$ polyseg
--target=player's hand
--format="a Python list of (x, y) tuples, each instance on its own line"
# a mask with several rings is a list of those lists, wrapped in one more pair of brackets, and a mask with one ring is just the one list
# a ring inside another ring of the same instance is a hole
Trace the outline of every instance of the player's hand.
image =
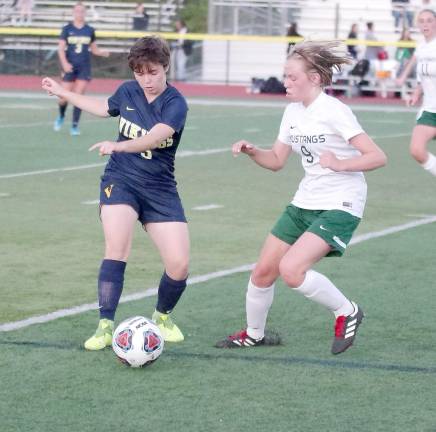
[(416, 94), (415, 92), (406, 98), (406, 106), (411, 107), (415, 106), (419, 103), (421, 96), (420, 94)]
[(396, 78), (395, 81), (395, 85), (399, 87), (403, 86), (404, 82), (403, 81), (401, 78)]
[(61, 97), (61, 94), (64, 90), (62, 86), (54, 80), (48, 77), (44, 77), (42, 81), (42, 89), (46, 91), (51, 96), (56, 96)]
[(62, 65), (63, 69), (64, 72), (67, 73), (73, 72), (73, 66), (68, 62), (66, 62), (66, 63)]
[(106, 57), (106, 58), (110, 56), (110, 51), (106, 50), (101, 50), (101, 56)]
[(240, 140), (232, 145), (232, 150), (233, 156), (237, 157), (240, 153), (244, 153), (250, 156), (254, 155), (256, 151), (256, 147), (252, 144), (247, 141), (243, 140)]
[(338, 159), (333, 152), (329, 151), (325, 151), (325, 152), (321, 154), (319, 162), (322, 168), (326, 168), (330, 169), (334, 171), (341, 171), (341, 160)]
[(114, 153), (116, 148), (116, 143), (114, 142), (108, 141), (104, 141), (95, 144), (89, 148), (89, 151), (92, 151), (98, 149), (100, 156), (109, 155), (113, 154)]

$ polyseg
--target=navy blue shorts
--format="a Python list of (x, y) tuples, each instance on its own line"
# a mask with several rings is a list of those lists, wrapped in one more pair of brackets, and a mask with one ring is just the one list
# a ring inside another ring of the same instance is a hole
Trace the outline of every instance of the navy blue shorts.
[(177, 191), (166, 191), (161, 189), (145, 188), (138, 189), (121, 180), (112, 178), (108, 176), (102, 176), (100, 188), (100, 205), (126, 204), (132, 207), (138, 213), (138, 219), (143, 225), (152, 222), (187, 222), (181, 201)]
[(89, 63), (88, 65), (84, 65), (76, 66), (78, 65), (73, 65), (73, 70), (72, 72), (64, 73), (62, 80), (66, 82), (73, 82), (77, 80), (83, 80), (90, 81), (91, 79), (91, 66)]

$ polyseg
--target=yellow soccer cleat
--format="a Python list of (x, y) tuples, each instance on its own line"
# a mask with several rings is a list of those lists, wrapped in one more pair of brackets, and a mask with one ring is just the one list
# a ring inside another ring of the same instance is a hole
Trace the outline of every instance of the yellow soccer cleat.
[(106, 319), (100, 319), (98, 327), (94, 335), (86, 341), (84, 345), (85, 349), (94, 351), (103, 349), (108, 346), (111, 346), (112, 342), (112, 338), (114, 327), (114, 322), (110, 320)]
[(177, 325), (175, 325), (168, 314), (161, 313), (155, 310), (152, 316), (152, 319), (156, 324), (161, 332), (165, 342), (180, 342), (184, 340), (184, 337)]

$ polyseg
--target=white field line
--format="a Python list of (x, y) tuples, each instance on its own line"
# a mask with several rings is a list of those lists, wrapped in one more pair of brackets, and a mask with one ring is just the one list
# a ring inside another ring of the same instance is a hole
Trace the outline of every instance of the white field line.
[[(0, 332), (4, 332), (11, 331), (30, 326), (36, 324), (43, 323), (55, 320), (59, 318), (75, 315), (89, 311), (98, 309), (98, 303), (87, 303), (75, 307), (59, 310), (43, 315), (31, 317), (23, 320), (1, 324), (0, 327)], [(188, 279), (187, 284), (192, 285), (233, 274), (237, 273), (250, 271), (254, 264), (249, 264), (229, 269), (192, 277)], [(128, 295), (123, 295), (120, 300), (120, 303), (124, 303), (149, 297), (156, 295), (158, 290), (157, 286), (146, 290)]]
[[(289, 100), (284, 97), (279, 100), (248, 100), (250, 99), (233, 100), (209, 98), (187, 98), (188, 104), (192, 105), (207, 106), (232, 106), (255, 107), (277, 107), (282, 108), (289, 104)], [(390, 113), (395, 112), (417, 112), (419, 108), (414, 108), (396, 105), (383, 105), (361, 104), (353, 104), (351, 99), (349, 105), (345, 99), (345, 103), (347, 103), (353, 111), (372, 112), (386, 112)], [(0, 97), (17, 99), (50, 99), (55, 102), (56, 98), (48, 96), (47, 94), (35, 92), (36, 93), (24, 92), (8, 92), (2, 91), (0, 93)], [(95, 96), (104, 98), (110, 96), (110, 94), (105, 95), (99, 94), (90, 94)]]
[[(99, 163), (83, 165), (73, 166), (71, 167), (57, 168), (25, 172), (0, 175), (0, 179), (7, 179), (19, 177), (48, 174), (59, 172), (80, 170), (93, 168), (103, 166), (107, 163)], [(194, 151), (186, 150), (181, 150), (176, 154), (176, 158), (179, 158), (195, 156), (199, 156), (229, 152), (230, 154), (230, 146), (226, 148), (209, 149), (203, 150), (192, 150)], [(394, 134), (384, 135), (377, 135), (371, 137), (376, 140), (409, 136), (411, 135), (411, 131), (407, 133)]]
[[(11, 331), (37, 324), (52, 321), (56, 319), (79, 314), (85, 312), (98, 309), (98, 303), (90, 303), (59, 310), (43, 315), (31, 317), (23, 320), (12, 322), (8, 322), (0, 325), (0, 332), (4, 332)], [(356, 244), (373, 239), (414, 228), (419, 226), (436, 222), (436, 215), (418, 219), (407, 223), (368, 233), (356, 236), (351, 240), (350, 244)], [(192, 285), (243, 272), (248, 272), (253, 268), (254, 264), (246, 264), (241, 266), (193, 277), (188, 279), (188, 285)], [(154, 287), (147, 290), (120, 297), (120, 304), (153, 296), (157, 294), (158, 287)]]
[[(7, 110), (16, 109), (23, 110), (21, 109), (37, 110), (41, 110), (49, 108), (45, 105), (41, 105), (29, 104), (24, 103), (22, 104), (10, 104), (2, 105), (1, 108)], [(55, 110), (57, 106), (53, 106), (51, 109)]]
[(205, 205), (193, 207), (192, 210), (201, 211), (206, 211), (216, 209), (225, 207), (223, 205), (215, 204), (208, 204), (210, 205)]
[(199, 150), (189, 151), (191, 150), (183, 150), (177, 153), (176, 154), (176, 158), (181, 158), (185, 157), (198, 156), (208, 155), (222, 153), (228, 152), (230, 156), (231, 152), (231, 148), (229, 145), (229, 147), (213, 149)]
[[(8, 179), (12, 178), (30, 176), (48, 174), (59, 172), (63, 172), (79, 170), (94, 168), (104, 166), (106, 162), (102, 163), (98, 163), (83, 165), (74, 166), (61, 168), (57, 168), (42, 170), (8, 174), (0, 175), (0, 179)], [(228, 152), (230, 153), (230, 147), (226, 148), (210, 149), (203, 150), (193, 151), (180, 151), (177, 155), (176, 153), (176, 158), (181, 158), (195, 156), (201, 156), (214, 154)]]
[(36, 175), (49, 174), (59, 172), (63, 172), (79, 170), (87, 169), (91, 168), (100, 167), (105, 165), (105, 163), (93, 163), (95, 164), (82, 165), (69, 167), (59, 168), (48, 169), (44, 170), (32, 171), (17, 173), (0, 175), (0, 179), (7, 179), (19, 177), (31, 176)]
[(0, 97), (8, 99), (8, 98), (16, 100), (17, 99), (46, 99), (46, 100), (50, 99), (54, 101), (54, 102), (57, 100), (56, 97), (50, 96), (48, 94), (41, 92), (42, 93), (34, 92), (27, 92), (7, 91), (1, 91), (0, 93)]
[[(12, 128), (17, 129), (34, 127), (41, 126), (48, 126), (52, 127), (53, 123), (53, 121), (46, 121), (42, 122), (36, 122), (30, 123), (30, 122), (22, 124), (23, 123), (9, 124), (0, 124), (0, 128), (3, 129)], [(81, 123), (82, 124), (101, 122), (101, 119), (91, 119), (89, 120), (82, 120)]]
[(373, 123), (390, 124), (404, 124), (404, 120), (384, 119), (367, 119), (366, 118), (365, 123)]
[(352, 238), (350, 242), (351, 245), (360, 243), (369, 240), (381, 237), (399, 232), (410, 229), (420, 226), (436, 222), (436, 215), (432, 215), (430, 216), (414, 220), (407, 223), (391, 227), (378, 231), (368, 233), (359, 235)]
[(398, 138), (411, 136), (412, 132), (412, 130), (408, 131), (410, 132), (392, 134), (384, 135), (370, 135), (372, 139), (376, 140), (385, 139)]
[[(272, 100), (237, 100), (215, 99), (198, 99), (188, 98), (188, 102), (190, 105), (209, 106), (226, 106), (249, 107), (285, 108), (290, 102), (289, 100), (284, 97), (281, 99), (276, 101)], [(352, 100), (348, 104), (346, 100), (344, 101), (353, 111), (368, 112), (382, 112), (393, 113), (397, 112), (406, 113), (410, 112), (414, 113), (418, 112), (418, 108), (413, 108), (404, 106), (392, 105), (381, 105), (359, 104), (353, 104)]]

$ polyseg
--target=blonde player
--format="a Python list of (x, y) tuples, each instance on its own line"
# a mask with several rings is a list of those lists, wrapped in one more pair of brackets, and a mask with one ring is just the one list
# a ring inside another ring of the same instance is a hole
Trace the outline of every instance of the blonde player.
[(331, 83), (333, 69), (349, 62), (345, 47), (339, 42), (312, 42), (306, 41), (296, 45), (290, 54), (285, 65), (285, 85), (288, 98), (292, 101), (285, 110), (277, 139), (271, 149), (261, 149), (244, 140), (236, 142), (232, 148), (234, 156), (244, 153), (261, 167), (275, 171), (282, 169), (292, 151), (300, 155), (306, 173), (293, 199), (279, 218), (265, 242), (248, 284), (246, 299), (247, 328), (216, 343), (219, 348), (248, 347), (277, 343), (266, 338), (264, 332), (268, 312), (273, 300), (275, 280), (280, 276), (290, 288), (329, 309), (336, 317), (332, 354), (339, 354), (352, 345), (363, 316), (362, 308), (350, 300), (326, 277), (311, 268), (324, 256), (342, 256), (363, 214), (366, 198), (367, 187), (362, 171), (370, 171), (386, 164), (386, 156), (364, 131), (349, 108), (338, 100), (324, 93), (323, 88)]
[(410, 147), (410, 152), (412, 156), (421, 166), (432, 174), (436, 176), (436, 157), (426, 149), (430, 140), (436, 136), (436, 12), (429, 9), (424, 9), (418, 14), (417, 21), (420, 30), (424, 37), (425, 41), (419, 44), (413, 56), (406, 67), (403, 73), (397, 81), (398, 85), (402, 85), (411, 72), (414, 66), (417, 65), (417, 69), (418, 85), (407, 102), (408, 105), (415, 106), (423, 96), (423, 103), (418, 115), (417, 123), (413, 130)]

